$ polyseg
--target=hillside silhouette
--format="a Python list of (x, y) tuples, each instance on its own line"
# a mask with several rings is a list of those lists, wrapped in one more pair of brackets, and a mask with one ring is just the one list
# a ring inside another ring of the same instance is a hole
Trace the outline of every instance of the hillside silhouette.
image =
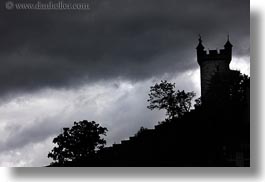
[[(178, 114), (174, 111), (179, 110), (179, 107), (166, 107), (169, 105), (175, 106), (176, 103), (180, 103), (175, 93), (182, 93), (179, 91), (173, 91), (174, 87), (169, 83), (166, 88), (167, 94), (162, 97), (156, 96), (161, 99), (159, 102), (164, 104), (158, 105), (157, 109), (166, 109), (168, 111), (168, 117), (157, 125), (152, 129), (142, 128), (133, 136), (109, 147), (102, 147), (91, 154), (61, 163), (57, 161), (50, 164), (51, 167), (83, 167), (88, 166), (143, 167), (167, 167), (210, 167), (214, 166), (225, 167), (245, 167), (250, 166), (250, 107), (249, 103), (250, 85), (250, 77), (243, 75), (238, 71), (231, 71), (229, 74), (215, 73), (211, 79), (211, 83), (208, 87), (208, 93), (207, 98), (202, 103), (200, 99), (196, 100), (194, 109), (189, 109)], [(185, 100), (185, 104), (189, 104), (192, 100)], [(153, 85), (149, 91), (152, 92)]]

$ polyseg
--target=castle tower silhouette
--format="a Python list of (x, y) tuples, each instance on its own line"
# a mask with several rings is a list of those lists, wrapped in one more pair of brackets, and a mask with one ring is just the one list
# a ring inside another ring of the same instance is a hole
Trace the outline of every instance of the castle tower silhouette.
[(197, 48), (197, 59), (199, 66), (200, 64), (201, 82), (201, 99), (204, 104), (207, 100), (207, 95), (212, 76), (216, 73), (218, 72), (220, 74), (224, 74), (224, 75), (231, 72), (229, 65), (231, 61), (232, 57), (232, 49), (233, 45), (231, 44), (229, 40), (229, 35), (227, 41), (224, 46), (224, 49), (219, 50), (209, 50), (209, 52), (205, 51), (202, 43), (201, 36), (199, 36), (199, 42)]

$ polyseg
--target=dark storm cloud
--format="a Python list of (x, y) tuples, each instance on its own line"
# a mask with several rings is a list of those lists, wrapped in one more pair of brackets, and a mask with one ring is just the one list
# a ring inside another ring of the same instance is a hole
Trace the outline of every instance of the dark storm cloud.
[(226, 40), (226, 35), (229, 31), (234, 48), (235, 55), (240, 56), (249, 55), (249, 0), (238, 1), (224, 0), (215, 1), (209, 0), (188, 0), (184, 1), (168, 0), (164, 1), (156, 0), (98, 0), (91, 2), (91, 11), (14, 11), (1, 10), (0, 22), (0, 58), (1, 62), (0, 73), (1, 94), (40, 89), (44, 87), (66, 87), (78, 84), (83, 80), (92, 82), (102, 79), (113, 79), (120, 77), (132, 80), (139, 80), (166, 73), (181, 72), (198, 66), (194, 60), (198, 32), (203, 35), (205, 46), (211, 48), (221, 48)]

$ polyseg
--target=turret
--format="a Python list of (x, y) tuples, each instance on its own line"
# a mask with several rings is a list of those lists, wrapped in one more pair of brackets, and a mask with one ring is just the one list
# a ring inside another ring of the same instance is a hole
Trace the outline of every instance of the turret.
[(199, 42), (197, 48), (196, 46), (197, 51), (203, 51), (204, 50), (204, 46), (202, 44), (202, 40), (200, 34), (199, 36), (199, 40), (198, 38)]
[(203, 46), (201, 37), (199, 34), (199, 40), (198, 38), (199, 42), (196, 48), (197, 50), (197, 60), (200, 65), (201, 58), (202, 59), (206, 53), (206, 51), (204, 51), (204, 46)]
[(224, 46), (224, 47), (226, 51), (228, 56), (229, 56), (229, 57), (231, 61), (232, 55), (232, 49), (233, 45), (231, 44), (229, 39), (229, 35), (228, 36), (227, 41)]

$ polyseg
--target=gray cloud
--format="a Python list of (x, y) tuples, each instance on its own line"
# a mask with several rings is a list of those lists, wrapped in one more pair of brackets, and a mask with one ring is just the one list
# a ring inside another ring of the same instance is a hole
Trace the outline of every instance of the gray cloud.
[(121, 0), (111, 1), (107, 0), (91, 1), (91, 11), (64, 12), (18, 11), (1, 10), (0, 25), (0, 58), (1, 62), (0, 73), (0, 81), (1, 87), (0, 94), (23, 92), (49, 87), (54, 87), (58, 88), (75, 86), (83, 82), (92, 82), (104, 79), (113, 79), (120, 77), (131, 80), (140, 80), (160, 75), (166, 72), (171, 73), (181, 72), (198, 67), (194, 60), (197, 35), (201, 33), (205, 41), (205, 45), (210, 48), (221, 48), (226, 40), (226, 35), (229, 31), (234, 48), (235, 56), (249, 55), (249, 0), (237, 1), (224, 0), (220, 1), (202, 0), (176, 1), (172, 0), (163, 1), (155, 0), (145, 0), (141, 1)]
[[(0, 107), (1, 123), (5, 126), (0, 128), (0, 160), (0, 166), (4, 164), (14, 166), (19, 165), (18, 161), (23, 160), (28, 167), (30, 161), (21, 155), (8, 160), (3, 156), (10, 156), (14, 151), (22, 153), (25, 147), (29, 149), (26, 152), (31, 149), (38, 157), (32, 155), (32, 159), (38, 160), (34, 162), (35, 166), (44, 165), (41, 161), (48, 161), (47, 154), (51, 150), (52, 138), (59, 134), (63, 127), (71, 127), (74, 121), (86, 120), (95, 120), (103, 126), (108, 128), (107, 139), (108, 145), (126, 138), (133, 135), (139, 130), (140, 126), (151, 128), (159, 121), (164, 118), (164, 112), (152, 112), (146, 109), (148, 86), (153, 82), (150, 80), (146, 82), (134, 83), (121, 81), (96, 84), (91, 86), (87, 85), (82, 88), (64, 91), (49, 90), (42, 93), (36, 93), (27, 95), (20, 99), (17, 99)], [(50, 146), (39, 151), (42, 155), (35, 151), (37, 146), (48, 140)]]

